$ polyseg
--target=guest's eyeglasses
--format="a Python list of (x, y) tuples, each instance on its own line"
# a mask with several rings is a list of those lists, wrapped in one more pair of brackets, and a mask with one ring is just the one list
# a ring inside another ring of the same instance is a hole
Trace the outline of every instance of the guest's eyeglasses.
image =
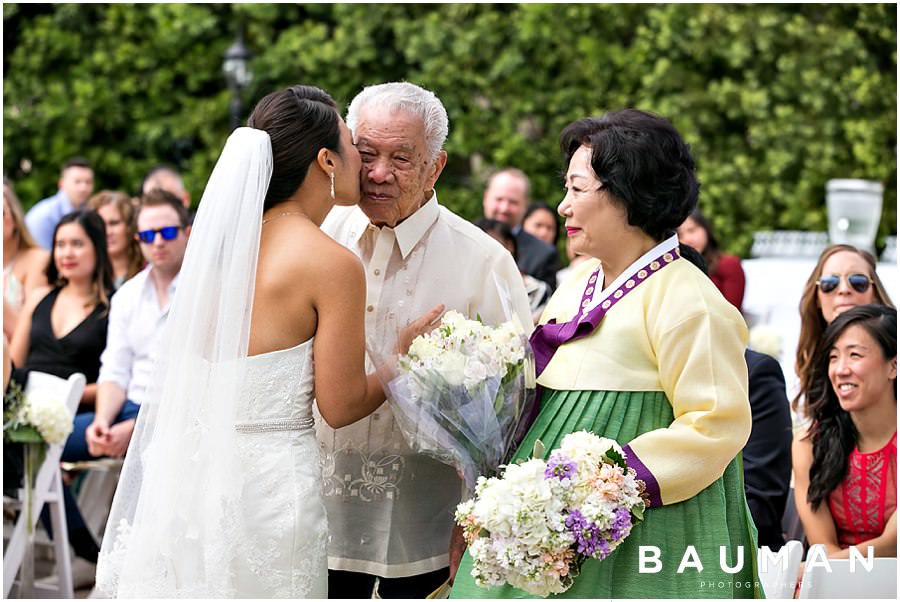
[[(858, 293), (864, 293), (868, 291), (872, 281), (868, 275), (860, 273), (846, 275), (847, 283)], [(829, 294), (837, 289), (840, 284), (841, 276), (833, 274), (832, 275), (822, 276), (816, 282), (822, 293)]]
[(155, 241), (157, 233), (161, 235), (164, 241), (170, 241), (175, 239), (178, 235), (178, 233), (181, 228), (178, 226), (170, 226), (157, 229), (150, 229), (137, 232), (142, 243), (151, 244)]

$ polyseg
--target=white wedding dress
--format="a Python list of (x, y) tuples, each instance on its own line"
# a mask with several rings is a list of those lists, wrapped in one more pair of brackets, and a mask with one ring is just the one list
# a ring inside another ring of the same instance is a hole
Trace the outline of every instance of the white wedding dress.
[(296, 347), (246, 358), (247, 370), (238, 412), (238, 454), (241, 459), (240, 476), (243, 480), (243, 525), (247, 528), (235, 548), (232, 571), (236, 597), (269, 598), (325, 598), (327, 594), (327, 552), (328, 530), (322, 492), (322, 475), (318, 445), (313, 428), (312, 407), (314, 392), (313, 339)]
[[(227, 495), (202, 495), (193, 511), (203, 514), (204, 523), (174, 520), (171, 524), (183, 524), (183, 528), (165, 528), (152, 539), (140, 538), (146, 544), (137, 544), (127, 521), (117, 524), (110, 543), (105, 540), (97, 593), (104, 597), (140, 598), (326, 598), (328, 527), (322, 493), (322, 472), (318, 447), (313, 428), (312, 406), (314, 394), (313, 338), (295, 347), (244, 358), (233, 369), (241, 375), (233, 430), (235, 434)], [(198, 438), (210, 427), (202, 423), (197, 428)]]

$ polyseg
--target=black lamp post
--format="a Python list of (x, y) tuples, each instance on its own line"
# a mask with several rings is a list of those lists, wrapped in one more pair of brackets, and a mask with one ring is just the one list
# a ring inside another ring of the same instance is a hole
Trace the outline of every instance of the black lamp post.
[(242, 31), (239, 31), (236, 41), (225, 51), (223, 63), (223, 72), (229, 88), (232, 92), (232, 99), (230, 105), (231, 125), (233, 130), (241, 125), (242, 105), (241, 93), (249, 84), (252, 80), (252, 74), (249, 69), (248, 64), (251, 54), (244, 44)]

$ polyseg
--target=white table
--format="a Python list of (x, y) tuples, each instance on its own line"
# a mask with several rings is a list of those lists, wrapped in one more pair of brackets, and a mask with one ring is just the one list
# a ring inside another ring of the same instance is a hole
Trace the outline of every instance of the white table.
[[(779, 358), (785, 377), (789, 399), (793, 398), (798, 380), (794, 371), (797, 344), (800, 328), (799, 306), (804, 286), (815, 266), (817, 258), (761, 258), (741, 261), (746, 277), (743, 311), (749, 327), (759, 324), (766, 324), (776, 329), (782, 336), (782, 352)], [(900, 300), (900, 274), (896, 264), (878, 263), (876, 271), (895, 305)]]

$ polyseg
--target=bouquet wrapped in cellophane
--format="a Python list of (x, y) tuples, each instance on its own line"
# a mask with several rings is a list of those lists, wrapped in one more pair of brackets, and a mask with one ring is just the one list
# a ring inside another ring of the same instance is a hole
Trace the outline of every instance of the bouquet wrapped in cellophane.
[(501, 478), (478, 478), (475, 497), (460, 504), (455, 517), (463, 531), (473, 562), (472, 575), (477, 585), (487, 588), (507, 583), (533, 595), (542, 596), (561, 593), (570, 588), (587, 558), (605, 559), (628, 537), (634, 524), (642, 519), (645, 505), (641, 497), (641, 484), (626, 464), (625, 454), (615, 441), (599, 437), (585, 430), (564, 436), (559, 449), (553, 451), (547, 461), (540, 458), (543, 454), (542, 445), (537, 441), (533, 460), (507, 466)]
[(512, 319), (497, 325), (483, 324), (480, 319), (472, 320), (455, 311), (449, 311), (443, 317), (440, 325), (430, 332), (414, 339), (407, 353), (399, 359), (399, 374), (388, 383), (389, 398), (394, 415), (411, 448), (415, 451), (429, 455), (456, 468), (471, 491), (479, 474), (492, 474), (507, 457), (522, 417), (529, 414), (534, 404), (533, 371), (533, 358), (524, 330)]

